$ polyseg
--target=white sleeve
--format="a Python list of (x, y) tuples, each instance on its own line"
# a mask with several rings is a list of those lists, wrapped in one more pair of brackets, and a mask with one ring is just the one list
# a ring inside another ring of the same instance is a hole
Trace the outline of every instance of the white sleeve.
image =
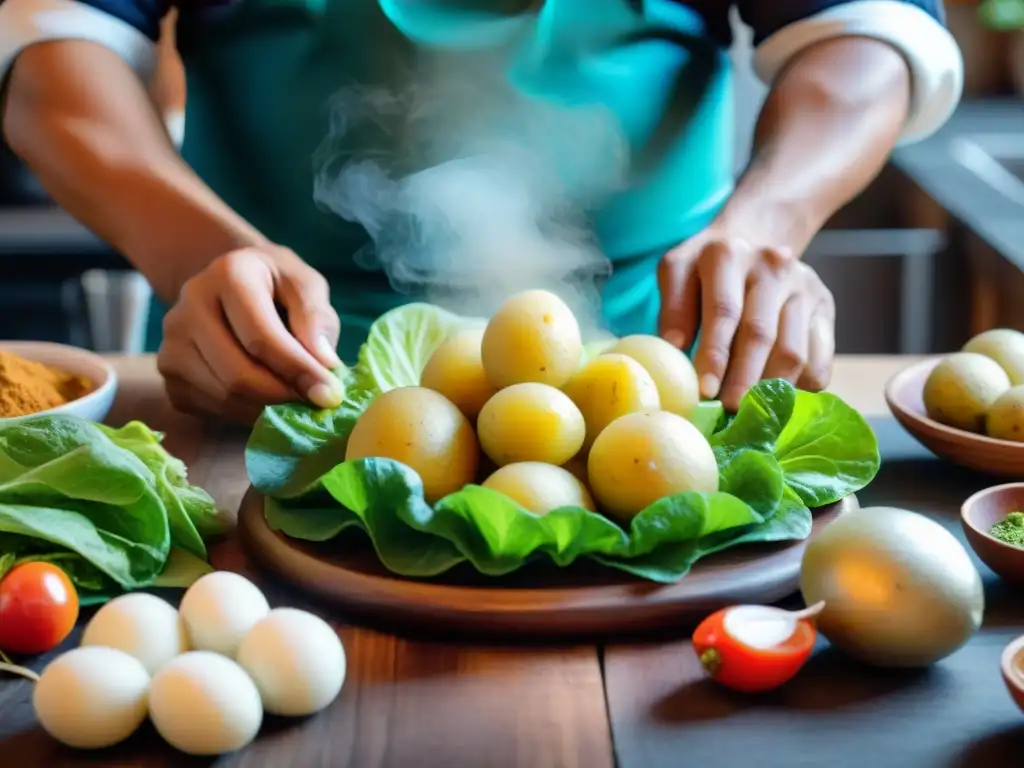
[(847, 36), (865, 36), (887, 42), (899, 50), (909, 64), (912, 80), (912, 93), (909, 114), (900, 142), (906, 144), (922, 140), (941, 128), (953, 113), (961, 98), (963, 87), (963, 58), (955, 39), (937, 19), (918, 6), (898, 0), (853, 0), (833, 7), (782, 28), (763, 41), (756, 51), (754, 65), (759, 78), (769, 85), (794, 57), (812, 45), (825, 40)]
[(75, 0), (0, 0), (0, 82), (4, 78), (18, 55), (26, 48), (37, 43), (59, 40), (91, 41), (107, 47), (126, 61), (144, 81), (148, 82), (157, 67), (156, 43), (129, 24), (111, 15)]

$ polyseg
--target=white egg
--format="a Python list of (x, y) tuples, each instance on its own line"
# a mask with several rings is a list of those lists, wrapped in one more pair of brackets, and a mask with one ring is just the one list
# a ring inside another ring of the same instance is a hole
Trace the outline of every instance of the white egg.
[(306, 716), (322, 710), (338, 696), (345, 680), (346, 670), (346, 656), (338, 635), (326, 622), (311, 613), (291, 608), (280, 608), (272, 611), (253, 628), (242, 642), (237, 655), (238, 662), (249, 674), (259, 690), (264, 708), (268, 713), (286, 716)]
[(185, 625), (190, 646), (196, 650), (213, 651), (233, 658), (242, 639), (270, 610), (268, 602), (260, 590), (251, 581), (233, 572), (219, 571), (201, 577), (185, 592), (180, 605), (180, 613)]
[(163, 668), (152, 680), (149, 697), (150, 718), (160, 735), (176, 749), (191, 755), (217, 755), (235, 751), (249, 744), (256, 736), (262, 723), (263, 711), (258, 690), (252, 680), (236, 662), (222, 655), (206, 651), (192, 651), (178, 657)]
[(45, 668), (33, 691), (33, 705), (40, 724), (52, 737), (69, 746), (80, 749), (99, 749), (114, 745), (129, 737), (145, 720), (147, 712), (147, 693), (150, 677), (142, 663), (134, 657), (117, 649), (94, 646), (74, 649), (61, 655)]
[(148, 593), (131, 593), (116, 598), (102, 607), (87, 624), (81, 642), (81, 646), (103, 646), (120, 650), (138, 659), (152, 675), (174, 658), (188, 650), (188, 643), (184, 625), (177, 610), (164, 600)]

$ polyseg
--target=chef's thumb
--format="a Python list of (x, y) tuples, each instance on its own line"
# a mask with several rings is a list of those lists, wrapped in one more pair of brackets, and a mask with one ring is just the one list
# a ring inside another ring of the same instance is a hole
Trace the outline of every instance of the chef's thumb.
[(340, 321), (329, 300), (329, 288), (326, 280), (312, 269), (306, 269), (301, 275), (285, 277), (280, 293), (289, 328), (298, 341), (323, 365), (331, 371), (341, 367), (342, 363), (336, 351), (340, 329)]

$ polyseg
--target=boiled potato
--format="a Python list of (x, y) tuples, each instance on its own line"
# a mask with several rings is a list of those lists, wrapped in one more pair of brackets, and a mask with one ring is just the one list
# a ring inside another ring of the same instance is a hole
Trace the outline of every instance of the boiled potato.
[(645, 411), (618, 417), (598, 435), (591, 449), (588, 461), (588, 474), (590, 489), (602, 510), (619, 519), (628, 520), (652, 503), (666, 496), (687, 491), (713, 492), (718, 490), (719, 479), (717, 462), (710, 445), (697, 428), (683, 417), (664, 411)]
[(587, 432), (583, 416), (570, 398), (558, 389), (540, 383), (521, 383), (500, 390), (484, 406), (479, 415), (477, 426), (481, 448), (498, 467), (517, 462), (532, 461), (561, 465), (573, 458), (580, 450)]
[(1010, 387), (1010, 381), (1004, 370), (990, 358), (976, 353), (961, 352), (950, 355), (941, 361), (928, 376), (923, 389), (923, 402), (928, 416), (938, 422), (958, 429), (975, 432), (984, 432), (987, 411), (990, 405)]
[(683, 351), (658, 336), (638, 334), (625, 337), (609, 349), (608, 353), (623, 354), (639, 363), (653, 379), (659, 395), (661, 409), (687, 417), (700, 401), (700, 397), (697, 374), (692, 363)]
[(426, 500), (433, 502), (473, 482), (478, 462), (478, 444), (471, 425), (465, 416), (453, 403), (437, 392), (421, 387), (404, 387), (388, 391), (376, 398), (358, 420), (350, 435), (346, 451), (346, 460), (376, 457), (396, 460), (415, 470), (422, 480)]
[(993, 402), (986, 415), (986, 432), (990, 437), (1017, 442), (1024, 442), (1024, 385), (1010, 388)]
[(577, 368), (582, 356), (581, 332), (577, 320), (567, 305), (553, 293), (540, 290), (531, 290), (514, 295), (502, 304), (487, 324), (482, 340), (482, 361), (488, 380), (497, 389), (520, 383), (534, 382), (561, 388)]
[(583, 447), (589, 447), (604, 428), (617, 418), (628, 413), (660, 409), (660, 400), (657, 387), (651, 375), (636, 360), (621, 354), (603, 354), (587, 362), (565, 385), (564, 391), (580, 410), (586, 423), (586, 439)]
[(483, 330), (465, 330), (457, 333), (442, 343), (430, 358), (421, 376), (421, 386), (440, 393), (457, 406), (470, 420), (474, 420), (483, 406), (496, 390), (489, 382), (484, 371), (481, 353)]
[(521, 462), (504, 466), (486, 480), (483, 486), (504, 494), (532, 513), (542, 515), (554, 509), (567, 506), (576, 506), (595, 511), (593, 500), (587, 488), (574, 476), (564, 468), (539, 462)]
[(964, 352), (981, 354), (992, 359), (1002, 367), (1007, 374), (1013, 386), (1024, 384), (1024, 334), (1016, 330), (1004, 328), (999, 328), (983, 332), (970, 340), (963, 348)]

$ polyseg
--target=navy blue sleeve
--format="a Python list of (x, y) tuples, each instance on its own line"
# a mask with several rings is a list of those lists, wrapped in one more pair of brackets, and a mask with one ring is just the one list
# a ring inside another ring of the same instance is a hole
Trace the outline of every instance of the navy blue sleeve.
[(155, 42), (159, 37), (161, 21), (168, 12), (173, 4), (172, 0), (78, 0), (78, 2), (101, 11), (130, 25)]
[[(743, 21), (753, 29), (755, 46), (785, 26), (802, 20), (832, 8), (858, 2), (858, 0), (738, 0), (737, 5)], [(922, 9), (941, 23), (945, 24), (945, 13), (941, 0), (896, 0)]]

